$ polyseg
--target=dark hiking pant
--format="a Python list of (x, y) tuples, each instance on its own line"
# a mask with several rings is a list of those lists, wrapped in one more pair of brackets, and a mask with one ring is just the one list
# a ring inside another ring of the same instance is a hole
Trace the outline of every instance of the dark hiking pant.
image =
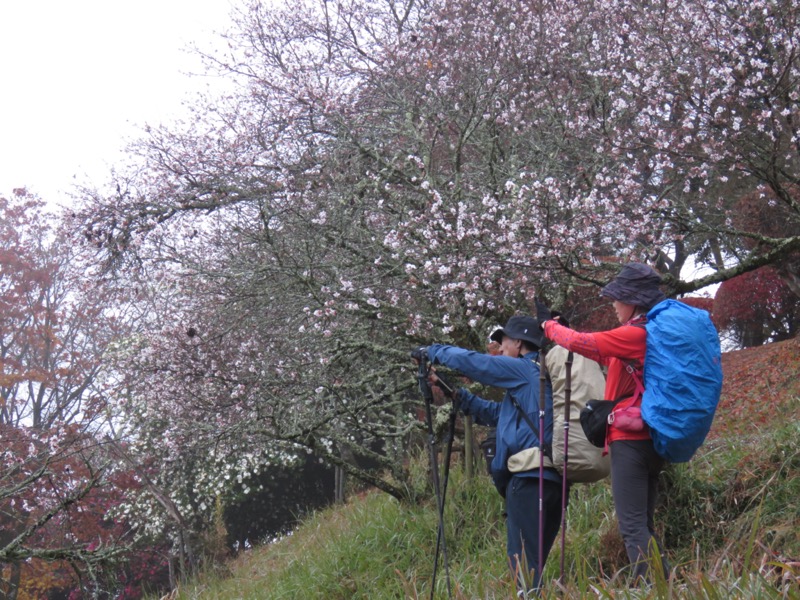
[[(539, 479), (535, 477), (527, 477), (513, 476), (506, 489), (507, 536), (507, 551), (510, 566), (515, 571), (517, 588), (526, 590), (540, 587), (541, 575), (538, 569), (539, 555)], [(545, 479), (543, 498), (543, 566), (557, 535), (561, 522), (562, 508), (562, 484)]]
[(612, 492), (619, 526), (619, 530), (624, 542), (628, 558), (633, 568), (633, 580), (637, 583), (641, 579), (649, 581), (648, 571), (650, 566), (648, 560), (651, 554), (651, 544), (659, 551), (665, 576), (669, 576), (669, 566), (661, 544), (654, 530), (654, 515), (657, 497), (658, 478), (665, 462), (655, 451), (651, 440), (621, 440), (610, 443)]

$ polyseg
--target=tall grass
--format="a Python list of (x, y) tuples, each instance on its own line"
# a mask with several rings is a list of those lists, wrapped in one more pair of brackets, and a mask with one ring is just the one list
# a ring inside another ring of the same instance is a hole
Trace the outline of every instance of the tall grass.
[[(560, 534), (546, 565), (541, 598), (609, 598), (800, 599), (797, 567), (800, 531), (800, 424), (793, 422), (761, 433), (742, 449), (711, 447), (688, 466), (673, 466), (665, 476), (664, 502), (657, 515), (674, 570), (670, 578), (658, 573), (660, 561), (653, 557), (653, 582), (647, 588), (630, 588), (624, 550), (618, 535), (608, 483), (574, 487), (569, 501), (564, 559), (565, 579), (559, 583)], [(242, 555), (229, 566), (229, 576), (209, 575), (182, 586), (179, 597), (228, 600), (265, 599), (430, 599), (437, 533), (438, 516), (427, 486), (425, 459), (418, 460), (414, 496), (423, 500), (405, 505), (376, 492), (353, 498), (348, 504), (314, 513), (288, 537)], [(466, 481), (459, 468), (452, 469), (444, 519), (452, 598), (497, 600), (517, 598), (505, 554), (505, 530), (502, 501), (485, 475)], [(434, 598), (448, 598), (446, 573), (440, 558)]]
[[(413, 505), (404, 505), (385, 495), (371, 493), (349, 502), (346, 506), (328, 509), (314, 514), (289, 536), (264, 548), (255, 550), (238, 561), (228, 579), (211, 578), (185, 585), (181, 597), (198, 598), (349, 599), (429, 597), (438, 527), (437, 512), (430, 502)], [(453, 471), (444, 516), (448, 568), (453, 591), (484, 589), (488, 592), (510, 585), (510, 579), (504, 583), (506, 569), (502, 541), (504, 537), (501, 500), (489, 482), (483, 478), (465, 482), (458, 471)], [(446, 573), (441, 556), (436, 583), (437, 597), (447, 597)]]

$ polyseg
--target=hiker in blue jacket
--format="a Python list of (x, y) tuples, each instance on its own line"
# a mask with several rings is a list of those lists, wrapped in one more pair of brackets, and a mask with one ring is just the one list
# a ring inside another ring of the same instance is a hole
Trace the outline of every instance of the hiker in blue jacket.
[[(434, 344), (427, 348), (430, 364), (440, 364), (459, 371), (473, 380), (507, 390), (500, 403), (481, 398), (464, 389), (459, 390), (460, 409), (464, 414), (474, 416), (476, 423), (496, 428), (497, 449), (491, 466), (494, 482), (506, 502), (507, 552), (518, 588), (527, 591), (530, 585), (538, 590), (541, 579), (539, 568), (539, 535), (543, 537), (543, 565), (557, 535), (561, 521), (562, 493), (562, 478), (555, 469), (545, 468), (543, 472), (543, 531), (539, 531), (540, 470), (538, 460), (528, 460), (524, 470), (512, 473), (508, 469), (508, 459), (523, 451), (539, 447), (538, 427), (534, 432), (515, 406), (514, 399), (537, 425), (539, 421), (539, 352), (544, 340), (538, 321), (532, 317), (520, 315), (510, 318), (506, 326), (492, 333), (491, 339), (500, 343), (501, 355), (495, 356), (451, 346)], [(553, 435), (553, 406), (552, 391), (548, 380), (546, 385), (544, 447), (550, 449)]]

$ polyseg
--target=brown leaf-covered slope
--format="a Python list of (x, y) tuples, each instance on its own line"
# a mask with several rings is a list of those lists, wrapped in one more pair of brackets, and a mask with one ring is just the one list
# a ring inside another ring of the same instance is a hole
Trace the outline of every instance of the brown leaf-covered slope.
[(800, 418), (800, 336), (790, 340), (724, 353), (722, 359), (724, 380), (721, 399), (709, 437), (711, 439), (737, 433), (748, 434), (766, 426), (783, 424)]

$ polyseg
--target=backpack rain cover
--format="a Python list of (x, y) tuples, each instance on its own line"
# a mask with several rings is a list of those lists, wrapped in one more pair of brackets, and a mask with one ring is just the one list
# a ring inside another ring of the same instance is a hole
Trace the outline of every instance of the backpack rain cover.
[(687, 462), (702, 444), (710, 428), (721, 393), (722, 381), (721, 354), (718, 334), (707, 312), (669, 298), (654, 306), (647, 314), (647, 347), (644, 365), (644, 393), (642, 401), (642, 418), (650, 428), (655, 450), (664, 458), (673, 463)]

